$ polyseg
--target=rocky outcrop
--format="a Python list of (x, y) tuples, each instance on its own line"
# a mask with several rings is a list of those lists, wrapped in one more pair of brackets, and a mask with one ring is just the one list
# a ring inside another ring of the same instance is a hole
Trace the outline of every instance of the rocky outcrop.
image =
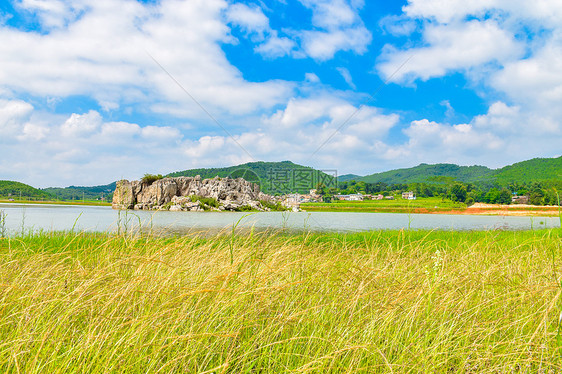
[(276, 204), (277, 199), (261, 192), (258, 185), (239, 178), (235, 179), (214, 177), (216, 178), (202, 180), (200, 176), (192, 177), (165, 178), (149, 183), (124, 180), (118, 181), (113, 197), (113, 209), (120, 209), (189, 211), (216, 210), (258, 210), (265, 211), (270, 209), (262, 205), (263, 201)]

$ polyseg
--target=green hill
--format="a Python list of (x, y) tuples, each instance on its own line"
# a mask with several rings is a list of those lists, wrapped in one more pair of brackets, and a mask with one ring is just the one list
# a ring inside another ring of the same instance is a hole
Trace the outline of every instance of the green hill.
[(470, 183), (505, 186), (514, 182), (521, 183), (544, 182), (562, 182), (562, 157), (557, 158), (538, 158), (513, 164), (499, 169), (490, 169), (484, 166), (461, 166), (453, 164), (423, 164), (410, 168), (398, 169), (370, 175), (356, 179), (369, 183), (383, 182), (388, 184), (426, 183), (446, 183), (454, 181)]
[(0, 180), (0, 197), (6, 199), (12, 198), (17, 200), (21, 199), (28, 200), (48, 200), (54, 198), (51, 194), (19, 182), (11, 181)]
[(116, 186), (116, 181), (107, 185), (94, 186), (90, 187), (72, 186), (64, 188), (46, 188), (42, 190), (52, 195), (61, 200), (97, 200), (101, 198), (105, 200), (111, 200), (112, 194)]
[(398, 169), (370, 175), (360, 178), (360, 180), (369, 183), (374, 183), (381, 182), (389, 184), (396, 184), (420, 182), (433, 183), (440, 183), (455, 180), (465, 182), (472, 182), (482, 180), (490, 179), (496, 171), (483, 166), (460, 166), (453, 164), (437, 164), (431, 165), (425, 164), (421, 164), (415, 167), (402, 169)]
[(562, 157), (556, 158), (538, 158), (513, 164), (500, 169), (495, 176), (495, 179), (499, 185), (504, 185), (515, 182), (522, 183), (529, 183), (537, 181), (546, 182), (558, 182), (562, 181)]
[(357, 175), (353, 174), (347, 174), (339, 176), (338, 175), (337, 179), (339, 182), (343, 182), (347, 181), (356, 180), (356, 181), (361, 180), (362, 176)]
[(236, 166), (220, 168), (211, 168), (191, 169), (168, 174), (167, 177), (191, 176), (200, 175), (202, 179), (218, 177), (229, 177), (236, 178), (241, 177), (249, 181), (259, 184), (263, 192), (274, 194), (282, 194), (295, 192), (306, 193), (311, 189), (316, 187), (318, 183), (322, 183), (328, 187), (335, 186), (335, 177), (310, 167), (299, 165), (289, 161), (275, 162), (261, 162), (252, 162)]

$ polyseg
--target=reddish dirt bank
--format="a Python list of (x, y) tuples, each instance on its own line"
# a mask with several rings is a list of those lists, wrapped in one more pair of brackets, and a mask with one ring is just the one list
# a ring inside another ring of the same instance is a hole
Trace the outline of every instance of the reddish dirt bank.
[(437, 213), (456, 214), (481, 215), (494, 215), (517, 216), (559, 216), (559, 208), (555, 206), (541, 206), (517, 204), (518, 205), (507, 205), (491, 204), (477, 203), (464, 210), (455, 210), (447, 212), (439, 212)]

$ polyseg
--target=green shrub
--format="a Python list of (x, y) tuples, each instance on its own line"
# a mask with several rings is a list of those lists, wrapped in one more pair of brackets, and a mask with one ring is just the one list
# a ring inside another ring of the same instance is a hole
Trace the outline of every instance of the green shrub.
[(209, 210), (210, 207), (217, 208), (219, 208), (220, 204), (215, 198), (208, 197), (208, 198), (196, 195), (191, 195), (190, 197), (192, 202), (197, 202), (197, 201), (201, 202), (203, 210)]
[(161, 174), (156, 175), (150, 174), (146, 173), (141, 180), (142, 183), (145, 184), (150, 185), (156, 181), (164, 178), (163, 177)]
[(260, 202), (263, 207), (268, 208), (272, 211), (284, 211), (289, 210), (285, 207), (280, 203), (279, 202), (275, 203), (265, 200), (260, 200)]

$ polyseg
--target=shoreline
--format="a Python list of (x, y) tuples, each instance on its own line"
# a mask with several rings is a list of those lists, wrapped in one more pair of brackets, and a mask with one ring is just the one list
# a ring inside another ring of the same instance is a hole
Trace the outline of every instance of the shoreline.
[(509, 216), (546, 217), (555, 217), (560, 215), (559, 207), (555, 206), (540, 206), (517, 204), (519, 205), (503, 205), (478, 203), (466, 208), (456, 208), (451, 209), (447, 208), (424, 208), (390, 207), (385, 207), (377, 208), (356, 206), (358, 207), (334, 207), (300, 206), (306, 212), (343, 212), (366, 213), (391, 213), (414, 214), (433, 214), (456, 215), (470, 215)]
[[(379, 208), (365, 207), (341, 207), (333, 206), (329, 207), (301, 206), (302, 212), (365, 213), (391, 213), (414, 214), (431, 214), (454, 215), (475, 215), (504, 216), (555, 217), (560, 215), (559, 208), (555, 206), (512, 205), (504, 205), (477, 203), (469, 207), (462, 209), (458, 209), (439, 208), (435, 209), (429, 208), (415, 208), (383, 207)], [(105, 206), (110, 207), (111, 203), (80, 202), (64, 201), (16, 201), (0, 200), (0, 204), (11, 204), (15, 205), (22, 204), (47, 205), (96, 206)]]
[(13, 205), (21, 204), (25, 204), (48, 205), (48, 204), (55, 205), (67, 205), (88, 206), (111, 206), (111, 203), (92, 202), (86, 201), (85, 202), (79, 201), (42, 201), (22, 200), (12, 201), (0, 199), (0, 204), (15, 204)]

